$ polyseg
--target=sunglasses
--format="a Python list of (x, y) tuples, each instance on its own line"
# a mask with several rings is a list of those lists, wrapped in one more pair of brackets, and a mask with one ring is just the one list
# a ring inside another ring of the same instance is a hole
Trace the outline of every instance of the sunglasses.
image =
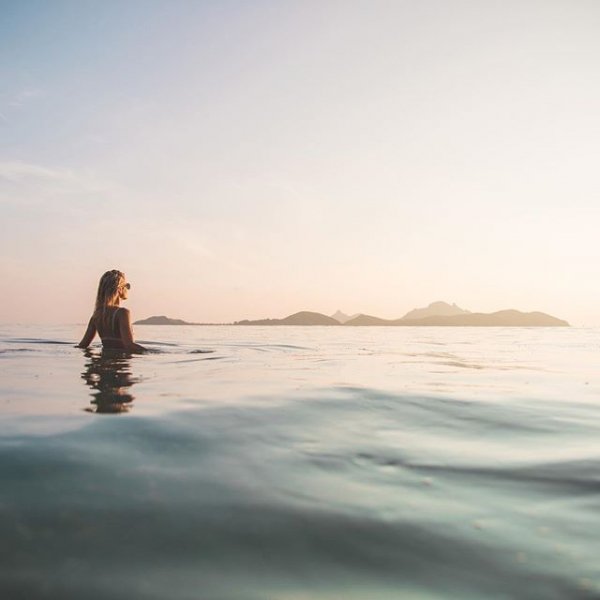
[(129, 283), (127, 283), (123, 285), (120, 287), (130, 290), (131, 288), (131, 284)]

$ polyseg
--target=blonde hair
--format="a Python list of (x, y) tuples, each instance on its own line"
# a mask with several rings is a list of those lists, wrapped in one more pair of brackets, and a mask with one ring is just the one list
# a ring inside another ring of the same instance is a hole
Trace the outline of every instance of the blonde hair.
[(105, 324), (106, 322), (107, 308), (116, 305), (118, 300), (119, 290), (125, 279), (125, 274), (118, 270), (114, 269), (104, 273), (100, 279), (97, 294), (95, 305), (94, 314), (96, 321)]

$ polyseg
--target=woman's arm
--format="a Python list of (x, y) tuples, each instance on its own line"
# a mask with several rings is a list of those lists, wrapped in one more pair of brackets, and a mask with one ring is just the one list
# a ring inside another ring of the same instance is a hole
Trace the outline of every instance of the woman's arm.
[(121, 339), (124, 345), (124, 349), (129, 352), (142, 353), (146, 351), (147, 349), (140, 345), (135, 343), (133, 339), (133, 334), (131, 324), (130, 310), (123, 308), (119, 312), (118, 316), (119, 320), (119, 328)]
[(97, 332), (95, 322), (93, 316), (92, 316), (89, 321), (86, 332), (77, 347), (82, 348), (87, 348), (90, 344), (94, 338)]

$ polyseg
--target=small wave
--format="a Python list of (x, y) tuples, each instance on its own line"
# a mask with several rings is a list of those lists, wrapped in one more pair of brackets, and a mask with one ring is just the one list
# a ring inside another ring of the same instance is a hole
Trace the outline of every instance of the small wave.
[(197, 358), (173, 361), (171, 364), (175, 364), (190, 363), (204, 361), (216, 360), (220, 360), (226, 358), (223, 356), (210, 356), (212, 357)]
[(303, 346), (287, 344), (264, 344), (242, 343), (230, 343), (228, 344), (223, 344), (230, 347), (250, 349), (262, 352), (270, 352), (274, 350), (314, 350), (314, 348)]
[(266, 347), (275, 348), (284, 348), (289, 349), (306, 350), (310, 350), (313, 348), (302, 346), (287, 344), (270, 344)]
[(482, 365), (457, 361), (448, 361), (444, 362), (437, 363), (446, 366), (457, 367), (471, 369), (481, 370), (487, 368)]
[(13, 338), (4, 340), (4, 342), (9, 343), (17, 343), (40, 344), (65, 345), (75, 345), (75, 343), (71, 341), (49, 340), (37, 338)]

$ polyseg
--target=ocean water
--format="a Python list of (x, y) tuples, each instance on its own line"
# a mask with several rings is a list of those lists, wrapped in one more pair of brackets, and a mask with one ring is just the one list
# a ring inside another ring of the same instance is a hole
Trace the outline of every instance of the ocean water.
[(72, 347), (82, 334), (82, 326), (46, 327), (0, 327), (0, 598), (12, 599), (54, 598), (152, 600), (462, 599), (489, 598), (541, 599), (600, 598), (600, 330), (568, 328), (137, 327), (137, 338), (155, 352), (137, 357)]

